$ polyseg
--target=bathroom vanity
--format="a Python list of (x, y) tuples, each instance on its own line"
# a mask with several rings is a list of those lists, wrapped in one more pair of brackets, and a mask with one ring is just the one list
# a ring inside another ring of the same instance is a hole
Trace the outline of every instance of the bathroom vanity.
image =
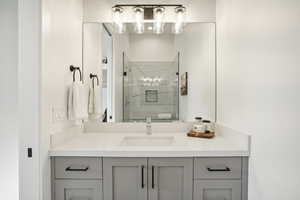
[(187, 137), (185, 133), (154, 133), (148, 136), (143, 132), (134, 134), (130, 133), (96, 133), (95, 131), (79, 134), (53, 148), (50, 152), (52, 167), (53, 200), (85, 199), (92, 200), (215, 200), (223, 199), (230, 200), (247, 200), (247, 188), (249, 145), (249, 140), (248, 136), (219, 127), (217, 136), (212, 140)]
[[(191, 138), (186, 136), (193, 126), (189, 121), (200, 116), (215, 122), (215, 25), (211, 23), (191, 23), (186, 25), (184, 33), (178, 35), (171, 32), (172, 23), (166, 24), (166, 33), (159, 35), (155, 35), (149, 30), (144, 34), (138, 34), (134, 32), (134, 24), (126, 24), (128, 29), (126, 34), (111, 34), (115, 45), (113, 49), (115, 62), (111, 66), (112, 60), (108, 47), (98, 45), (100, 40), (104, 44), (111, 44), (111, 40), (106, 37), (109, 30), (113, 31), (113, 24), (107, 23), (87, 23), (83, 25), (84, 36), (83, 40), (84, 46), (83, 51), (85, 56), (83, 66), (85, 71), (92, 72), (91, 66), (100, 66), (99, 78), (108, 82), (97, 82), (102, 88), (102, 102), (110, 102), (103, 105), (102, 111), (105, 111), (104, 121), (94, 118), (84, 125), (84, 131), (71, 137), (58, 134), (62, 139), (52, 139), (56, 141), (61, 140), (58, 145), (54, 145), (50, 151), (52, 171), (52, 194), (53, 200), (247, 200), (247, 184), (249, 145), (249, 137), (220, 126), (216, 129), (217, 136), (212, 139)], [(98, 60), (99, 51), (103, 56), (103, 63), (96, 63), (92, 64), (88, 62)], [(92, 79), (86, 81), (95, 89), (95, 83)], [(115, 78), (112, 75), (111, 69), (115, 70)], [(146, 27), (153, 27), (150, 22)], [(151, 120), (158, 123), (151, 124)], [(96, 55), (92, 60), (91, 55)], [(101, 38), (99, 34), (103, 30)]]
[(205, 200), (218, 199), (235, 200), (246, 199), (247, 189), (247, 157), (185, 157), (175, 158), (139, 157), (137, 158), (127, 157), (53, 157), (53, 181), (55, 200), (83, 199), (96, 200), (120, 200), (118, 199), (127, 200), (176, 200)]
[[(82, 23), (81, 51), (82, 57), (82, 66), (77, 64), (68, 79), (76, 86), (80, 82), (80, 87), (83, 92), (68, 99), (74, 99), (73, 103), (68, 101), (68, 112), (75, 113), (69, 120), (78, 124), (85, 120), (84, 130), (77, 134), (63, 132), (52, 137), (50, 150), (52, 174), (52, 200), (247, 200), (247, 184), (249, 145), (249, 137), (224, 127), (217, 126), (216, 137), (212, 139), (191, 138), (186, 135), (193, 128), (193, 120), (201, 118), (216, 122), (216, 33), (216, 26), (214, 22), (199, 20), (182, 21), (183, 14), (189, 10), (183, 5), (129, 5), (111, 5), (112, 14), (121, 19), (123, 14), (127, 16), (123, 22), (90, 17)], [(95, 14), (97, 4), (85, 0), (84, 15), (89, 16)], [(75, 98), (84, 98), (84, 87), (89, 87), (88, 106), (84, 105), (84, 100), (80, 101)], [(53, 119), (62, 114), (53, 109)], [(163, 23), (154, 16), (160, 15), (159, 19), (163, 19), (163, 13), (166, 18)], [(136, 15), (142, 20), (137, 23), (136, 18), (130, 19)], [(178, 15), (180, 19), (173, 18)]]

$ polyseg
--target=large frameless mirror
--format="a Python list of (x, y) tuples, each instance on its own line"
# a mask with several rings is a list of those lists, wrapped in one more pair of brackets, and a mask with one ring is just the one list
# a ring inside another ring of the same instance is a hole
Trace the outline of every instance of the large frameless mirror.
[(181, 121), (190, 121), (197, 117), (202, 117), (214, 121), (216, 110), (215, 106), (216, 102), (215, 93), (215, 71), (216, 67), (215, 58), (215, 23), (191, 23), (185, 24), (184, 29), (178, 32), (174, 31), (174, 24), (168, 23), (164, 24), (163, 29), (158, 35), (154, 23), (144, 23), (142, 29), (135, 23), (131, 23), (123, 24), (121, 34), (117, 26), (111, 23), (84, 23), (83, 42), (83, 67), (85, 73), (89, 73), (89, 69), (96, 66), (99, 70), (100, 82), (102, 90), (102, 97), (103, 122), (144, 122), (147, 117), (151, 117), (152, 121), (160, 122)]

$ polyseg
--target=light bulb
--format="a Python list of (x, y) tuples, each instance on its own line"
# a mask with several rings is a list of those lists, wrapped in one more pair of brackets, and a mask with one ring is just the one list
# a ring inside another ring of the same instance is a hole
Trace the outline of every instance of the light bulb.
[(164, 25), (163, 21), (164, 17), (164, 11), (165, 11), (164, 7), (158, 7), (154, 8), (154, 21), (155, 19), (154, 26), (154, 31), (156, 34), (160, 34), (163, 33), (164, 29)]
[(136, 24), (135, 25), (135, 29), (136, 33), (141, 34), (144, 32), (144, 8), (143, 8), (139, 6), (132, 8), (134, 9), (135, 17)]
[(182, 6), (180, 6), (175, 8), (176, 17), (176, 21), (174, 25), (174, 33), (177, 34), (182, 33), (183, 31), (184, 26), (185, 14), (186, 8)]
[(113, 16), (114, 26), (117, 33), (121, 34), (125, 32), (126, 31), (126, 27), (124, 23), (123, 22), (122, 16), (123, 12), (123, 8), (118, 6), (114, 6), (116, 7), (113, 7)]

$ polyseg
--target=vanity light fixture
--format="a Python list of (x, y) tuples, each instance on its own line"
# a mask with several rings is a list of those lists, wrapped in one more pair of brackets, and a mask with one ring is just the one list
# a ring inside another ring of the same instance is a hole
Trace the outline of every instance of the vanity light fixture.
[(133, 8), (134, 11), (136, 24), (135, 25), (135, 32), (139, 34), (142, 34), (144, 31), (144, 8), (140, 6), (137, 6)]
[(135, 32), (139, 34), (144, 33), (145, 29), (145, 21), (148, 23), (153, 21), (153, 26), (148, 26), (147, 29), (149, 31), (153, 30), (154, 33), (159, 34), (164, 33), (164, 23), (165, 7), (174, 7), (175, 9), (176, 20), (173, 26), (173, 33), (178, 34), (183, 32), (185, 19), (186, 9), (182, 4), (117, 4), (112, 8), (113, 12), (113, 16), (115, 31), (120, 34), (125, 32), (126, 28), (125, 24), (123, 20), (123, 15), (124, 11), (123, 7), (132, 7), (133, 9), (135, 21)]
[(183, 32), (185, 17), (186, 8), (183, 6), (179, 6), (175, 8), (176, 18), (176, 22), (175, 22), (173, 30), (175, 34), (178, 34)]
[(153, 8), (154, 16), (154, 33), (159, 34), (163, 33), (164, 29), (164, 16), (165, 8), (161, 6), (160, 6)]
[(123, 22), (122, 16), (123, 14), (124, 9), (122, 7), (118, 6), (114, 6), (112, 9), (113, 13), (113, 17), (114, 25), (116, 32), (120, 34), (124, 33), (126, 31), (126, 27), (124, 23)]

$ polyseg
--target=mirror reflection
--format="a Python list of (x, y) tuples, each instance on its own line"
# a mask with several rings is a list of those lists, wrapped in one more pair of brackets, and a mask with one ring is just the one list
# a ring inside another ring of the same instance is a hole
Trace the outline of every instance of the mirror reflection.
[(175, 34), (172, 28), (173, 24), (165, 24), (162, 34), (156, 34), (154, 30), (153, 24), (147, 22), (144, 26), (144, 31), (141, 35), (136, 30), (135, 24), (126, 23), (126, 30), (120, 35), (112, 23), (84, 23), (83, 52), (83, 66), (85, 74), (90, 73), (90, 70), (97, 66), (102, 91), (101, 99), (102, 97), (103, 122), (144, 122), (148, 118), (155, 122), (186, 121), (194, 120), (195, 117), (201, 117), (215, 121), (215, 24), (211, 23), (192, 23), (186, 24), (183, 31), (179, 34)]

